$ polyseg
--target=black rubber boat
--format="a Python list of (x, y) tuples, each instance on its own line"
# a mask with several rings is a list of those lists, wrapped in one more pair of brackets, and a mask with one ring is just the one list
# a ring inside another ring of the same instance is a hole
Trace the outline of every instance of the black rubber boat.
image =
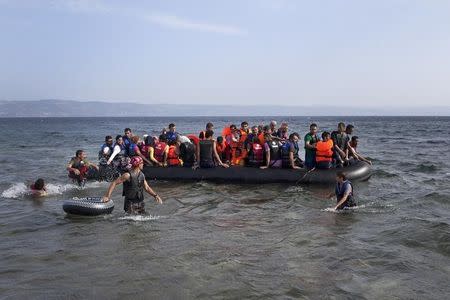
[(335, 183), (336, 171), (344, 171), (349, 179), (353, 181), (364, 181), (369, 179), (372, 173), (372, 169), (370, 165), (364, 162), (358, 161), (346, 167), (338, 169), (319, 170), (317, 169), (309, 172), (304, 169), (297, 170), (289, 169), (264, 169), (245, 167), (231, 167), (226, 169), (221, 167), (217, 167), (212, 169), (200, 169), (192, 170), (191, 168), (179, 167), (169, 167), (165, 168), (145, 166), (143, 171), (147, 180), (166, 180), (189, 181), (202, 181), (248, 183), (293, 183), (316, 184), (324, 184)]

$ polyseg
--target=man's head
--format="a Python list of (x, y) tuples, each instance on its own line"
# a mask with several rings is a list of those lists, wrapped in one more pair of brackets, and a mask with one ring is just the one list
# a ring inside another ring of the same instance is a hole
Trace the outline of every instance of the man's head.
[(341, 123), (338, 123), (338, 131), (342, 133), (343, 132), (345, 132), (346, 127), (344, 123), (343, 122), (339, 122)]
[(288, 123), (286, 122), (282, 122), (280, 127), (282, 131), (287, 131), (288, 127)]
[(235, 124), (231, 124), (233, 125), (230, 125), (230, 131), (233, 132), (237, 130), (237, 126)]
[(147, 136), (145, 139), (145, 144), (149, 146), (152, 146), (153, 147), (155, 143), (156, 139), (156, 137), (151, 136)]
[(325, 142), (329, 140), (331, 135), (330, 134), (330, 133), (326, 131), (322, 133), (322, 140)]
[(273, 131), (271, 132), (274, 132), (276, 128), (277, 124), (278, 123), (274, 120), (273, 119), (270, 123), (270, 125), (269, 125), (271, 130)]
[(124, 136), (125, 136), (130, 139), (132, 136), (132, 132), (130, 128), (125, 128), (124, 131)]
[(44, 180), (41, 178), (40, 178), (36, 180), (34, 184), (34, 189), (37, 190), (43, 190), (45, 185)]
[(176, 128), (176, 125), (174, 123), (170, 123), (172, 124), (169, 124), (168, 128), (170, 132), (175, 132)]
[(358, 144), (359, 139), (358, 136), (352, 136), (351, 140), (350, 144), (351, 143), (353, 147), (356, 147)]
[(218, 136), (217, 138), (217, 142), (220, 144), (223, 143), (223, 139), (224, 140), (222, 136)]
[(252, 134), (257, 135), (259, 133), (259, 129), (258, 126), (253, 126), (251, 130), (252, 132)]
[(346, 174), (344, 172), (340, 171), (336, 173), (336, 181), (339, 183), (341, 183), (346, 180)]
[(110, 146), (114, 143), (113, 142), (112, 136), (109, 135), (105, 137), (105, 144), (106, 144)]
[(289, 135), (289, 140), (295, 143), (297, 143), (299, 141), (300, 137), (298, 133), (296, 132), (293, 133)]
[(263, 131), (264, 133), (268, 133), (271, 134), (273, 132), (270, 126), (268, 125), (267, 125), (263, 127)]
[(316, 135), (318, 130), (318, 128), (317, 124), (313, 123), (310, 125), (310, 134), (312, 135)]
[(143, 159), (142, 158), (138, 156), (135, 156), (131, 158), (130, 163), (133, 169), (138, 169), (142, 170), (144, 165)]
[(241, 123), (241, 129), (245, 131), (249, 130), (248, 129), (248, 122), (245, 121)]
[(116, 144), (120, 144), (119, 145), (123, 144), (123, 139), (121, 135), (117, 135), (115, 139), (116, 140)]
[(76, 151), (76, 157), (80, 159), (84, 159), (86, 158), (86, 154), (85, 154), (84, 150), (80, 150), (82, 149)]
[(159, 136), (159, 141), (161, 142), (165, 142), (163, 143), (167, 142), (167, 140), (166, 135), (162, 134)]
[(205, 133), (205, 139), (212, 139), (213, 137), (214, 132), (211, 130), (207, 130)]
[(350, 124), (349, 123), (346, 127), (345, 132), (350, 135), (353, 133), (354, 126)]
[(206, 124), (206, 130), (213, 130), (214, 128), (214, 127), (213, 123), (209, 122)]

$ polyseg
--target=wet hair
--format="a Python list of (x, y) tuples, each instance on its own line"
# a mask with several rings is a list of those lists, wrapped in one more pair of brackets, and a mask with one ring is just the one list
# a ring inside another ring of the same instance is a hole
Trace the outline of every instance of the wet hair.
[(230, 125), (230, 129), (237, 129), (237, 126), (235, 124), (231, 124), (233, 125)]
[(257, 125), (251, 127), (252, 131), (256, 129), (259, 131), (259, 126), (255, 126)]
[(209, 122), (206, 124), (206, 129), (209, 130), (214, 127), (213, 123)]
[(166, 142), (167, 140), (166, 135), (162, 134), (159, 136), (159, 141), (162, 142)]
[(117, 135), (115, 138), (116, 142), (117, 141), (121, 138), (122, 138), (122, 135)]
[(291, 141), (294, 137), (295, 136), (300, 139), (300, 137), (298, 133), (297, 132), (293, 132), (295, 133), (291, 133), (289, 136), (289, 138)]
[(110, 141), (108, 140), (112, 140), (112, 136), (108, 135), (105, 137), (105, 142)]
[(37, 190), (43, 190), (44, 188), (44, 184), (45, 186), (44, 180), (41, 178), (40, 178), (36, 180), (34, 184), (34, 189)]
[(248, 126), (248, 122), (245, 121), (241, 123), (241, 127)]
[(129, 132), (127, 131), (131, 132), (131, 129), (129, 128), (125, 128), (124, 131), (124, 133)]
[(168, 126), (169, 129), (174, 128), (176, 125), (174, 123), (170, 123)]
[(352, 136), (351, 141), (358, 141), (359, 137), (357, 136)]
[(346, 175), (343, 171), (339, 171), (336, 173), (336, 177), (343, 178), (341, 179), (346, 180), (347, 178), (346, 179)]
[(145, 139), (145, 145), (153, 146), (154, 144), (154, 137), (152, 136), (147, 136)]
[(214, 133), (213, 130), (207, 130), (205, 133), (205, 138), (207, 138), (212, 137)]
[(217, 142), (220, 143), (224, 142), (223, 141), (223, 137), (222, 136), (218, 136), (217, 138)]
[(326, 139), (325, 138), (330, 136), (330, 133), (326, 131), (325, 130), (322, 134), (322, 139)]
[(311, 125), (310, 123), (310, 128), (311, 130), (314, 126), (315, 127), (317, 128), (318, 127), (316, 123), (312, 123)]
[(137, 144), (138, 143), (140, 139), (139, 136), (133, 136), (131, 139), (131, 141), (135, 144)]
[(80, 149), (76, 151), (75, 156), (77, 157), (83, 153), (85, 151)]

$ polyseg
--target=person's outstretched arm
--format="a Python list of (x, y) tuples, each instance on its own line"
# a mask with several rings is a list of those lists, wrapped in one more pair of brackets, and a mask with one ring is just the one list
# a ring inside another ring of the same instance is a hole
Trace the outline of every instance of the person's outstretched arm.
[(111, 183), (107, 191), (102, 199), (103, 202), (108, 202), (110, 199), (112, 193), (117, 185), (119, 185), (126, 181), (128, 181), (130, 178), (130, 174), (128, 173), (124, 173), (123, 175)]
[(140, 149), (136, 146), (135, 153), (136, 151), (136, 155), (137, 153), (139, 157), (141, 157), (144, 161), (145, 162), (149, 165), (151, 164), (149, 160), (141, 153)]
[(213, 152), (214, 156), (218, 162), (220, 166), (225, 167), (223, 168), (227, 168), (229, 167), (228, 165), (223, 163), (220, 158), (217, 152), (216, 146), (216, 141), (214, 141), (213, 146)]
[(161, 198), (148, 184), (146, 180), (144, 180), (144, 187), (147, 193), (154, 197), (156, 202), (160, 204), (162, 204), (163, 203)]
[(350, 194), (352, 190), (351, 189), (353, 188), (349, 187), (345, 192), (343, 197), (342, 198), (337, 204), (334, 208), (334, 210), (335, 210), (339, 209), (341, 205), (347, 201), (348, 197)]

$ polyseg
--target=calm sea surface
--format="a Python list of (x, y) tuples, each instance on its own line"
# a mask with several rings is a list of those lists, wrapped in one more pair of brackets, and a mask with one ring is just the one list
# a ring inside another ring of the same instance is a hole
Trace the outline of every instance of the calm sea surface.
[[(339, 121), (354, 124), (360, 140), (360, 150), (374, 161), (374, 174), (369, 181), (354, 185), (359, 206), (351, 213), (334, 213), (327, 210), (334, 203), (323, 196), (333, 187), (302, 186), (275, 184), (262, 185), (162, 182), (149, 182), (166, 202), (157, 206), (151, 197), (146, 198), (148, 216), (132, 217), (124, 215), (120, 186), (112, 196), (117, 207), (111, 215), (96, 217), (70, 217), (62, 211), (62, 199), (86, 196), (101, 196), (107, 188), (107, 183), (89, 183), (81, 191), (68, 180), (64, 166), (78, 148), (85, 149), (94, 162), (105, 135), (115, 135), (130, 127), (138, 134), (155, 134), (172, 121), (176, 123), (178, 131), (184, 133), (199, 132), (207, 121), (212, 121), (218, 128), (230, 122), (239, 123), (242, 118), (217, 118), (100, 118), (0, 119), (0, 299), (56, 299), (67, 298), (130, 299), (143, 298), (166, 299), (276, 298), (387, 299), (449, 299), (450, 289), (450, 118), (334, 117), (309, 118), (303, 117), (277, 118), (289, 122), (290, 128), (305, 135), (311, 122), (317, 122), (321, 130), (334, 130)], [(49, 184), (50, 195), (43, 200), (35, 200), (27, 194), (26, 186), (38, 177), (43, 177)], [(250, 124), (267, 123), (271, 118), (246, 118)]]

